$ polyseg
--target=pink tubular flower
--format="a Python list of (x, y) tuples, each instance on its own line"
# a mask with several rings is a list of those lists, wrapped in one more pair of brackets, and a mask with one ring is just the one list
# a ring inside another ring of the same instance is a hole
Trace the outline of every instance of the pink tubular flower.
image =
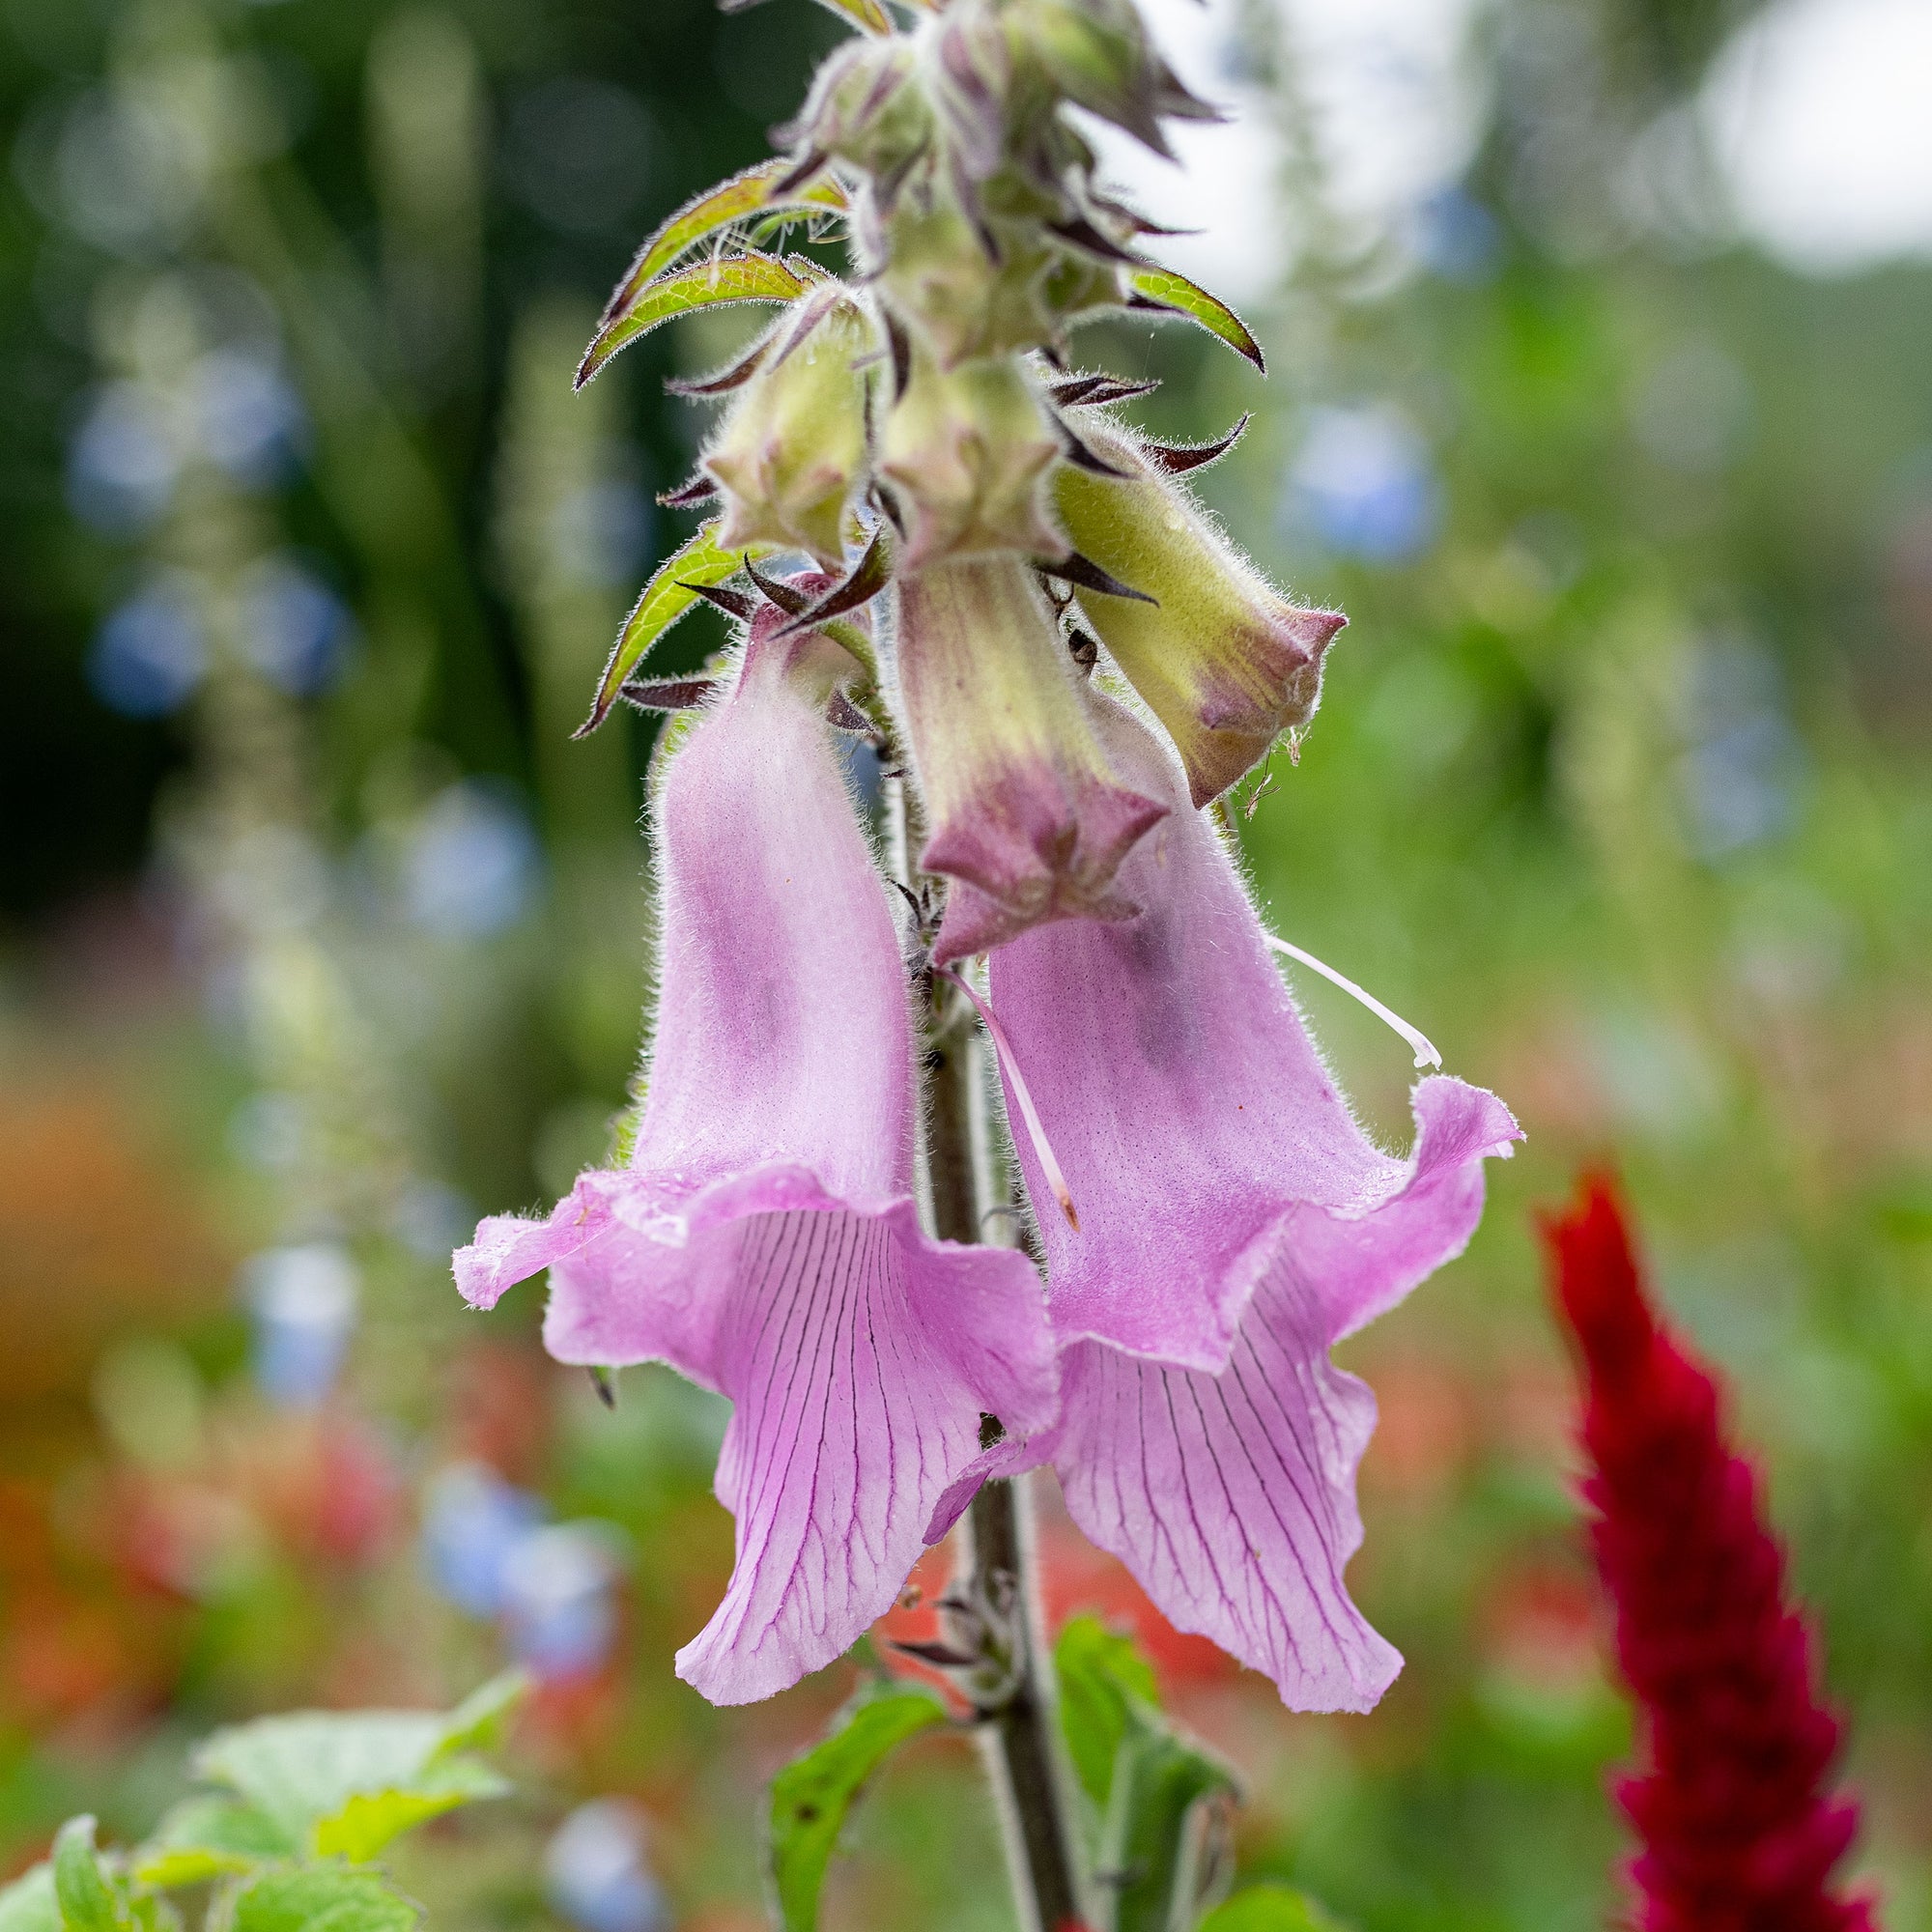
[(656, 1042), (635, 1152), (626, 1169), (586, 1173), (546, 1221), (492, 1217), (454, 1261), (461, 1292), (480, 1308), (542, 1267), (552, 1271), (545, 1344), (557, 1359), (595, 1366), (659, 1359), (734, 1402), (715, 1486), (737, 1521), (737, 1563), (721, 1607), (677, 1661), (679, 1674), (718, 1704), (764, 1698), (837, 1658), (890, 1605), (921, 1550), (935, 1503), (979, 1453), (982, 1411), (1019, 1437), (1052, 1420), (1055, 1370), (1037, 1277), (1018, 1253), (934, 1241), (921, 1233), (911, 1193), (915, 1132), (912, 1039), (900, 946), (823, 717), (828, 698), (854, 663), (822, 636), (776, 639), (782, 613), (767, 609), (755, 620), (735, 687), (664, 764), (656, 802), (663, 900)]
[(1630, 1872), (1642, 1898), (1639, 1932), (1873, 1932), (1869, 1902), (1837, 1894), (1828, 1881), (1858, 1829), (1857, 1804), (1830, 1800), (1821, 1788), (1839, 1741), (1839, 1724), (1814, 1698), (1810, 1642), (1800, 1613), (1783, 1600), (1783, 1555), (1761, 1520), (1756, 1478), (1723, 1437), (1718, 1383), (1657, 1321), (1645, 1294), (1615, 1195), (1606, 1180), (1592, 1179), (1575, 1208), (1545, 1226), (1558, 1306), (1580, 1346), (1587, 1394), (1581, 1437), (1594, 1470), (1585, 1483), (1597, 1566), (1615, 1606), (1617, 1656), (1645, 1720), (1650, 1770), (1621, 1781), (1617, 1796), (1643, 1842)]
[(1119, 886), (1142, 907), (1132, 919), (1039, 925), (991, 955), (991, 997), (1079, 1211), (1078, 1231), (1052, 1209), (1036, 1149), (1017, 1142), (1045, 1246), (1064, 1406), (1057, 1430), (985, 1468), (1052, 1460), (1074, 1520), (1092, 1540), (1122, 1560), (1176, 1628), (1203, 1634), (1274, 1680), (1288, 1704), (1309, 1710), (1367, 1710), (1394, 1677), (1401, 1659), (1363, 1620), (1345, 1589), (1342, 1570), (1361, 1541), (1353, 1476), (1376, 1418), (1370, 1390), (1328, 1363), (1328, 1347), (1384, 1311), (1465, 1244), (1481, 1214), (1484, 1156), (1508, 1151), (1517, 1124), (1495, 1097), (1445, 1077), (1424, 1080), (1415, 1091), (1416, 1145), (1406, 1161), (1379, 1153), (1359, 1129), (1303, 1028), (1220, 833), (1188, 804), (1185, 777), (1171, 753), (1119, 705), (1095, 695), (1091, 712), (1116, 766), (1171, 811), (1122, 864)]

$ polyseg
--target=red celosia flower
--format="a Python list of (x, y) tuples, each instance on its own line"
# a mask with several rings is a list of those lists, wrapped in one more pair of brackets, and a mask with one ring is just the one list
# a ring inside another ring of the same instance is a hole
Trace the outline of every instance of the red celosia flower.
[(1858, 1807), (1820, 1789), (1841, 1735), (1838, 1722), (1815, 1701), (1807, 1627), (1783, 1597), (1783, 1553), (1761, 1520), (1755, 1472), (1722, 1435), (1719, 1385), (1658, 1322), (1644, 1293), (1615, 1194), (1603, 1179), (1589, 1179), (1577, 1208), (1544, 1227), (1561, 1310), (1580, 1344), (1588, 1388), (1581, 1437), (1594, 1470), (1584, 1484), (1597, 1566), (1615, 1607), (1617, 1657), (1642, 1713), (1650, 1768), (1620, 1782), (1616, 1794), (1643, 1842), (1630, 1871), (1641, 1897), (1639, 1932), (1872, 1932), (1870, 1902), (1842, 1896), (1828, 1882), (1858, 1829)]

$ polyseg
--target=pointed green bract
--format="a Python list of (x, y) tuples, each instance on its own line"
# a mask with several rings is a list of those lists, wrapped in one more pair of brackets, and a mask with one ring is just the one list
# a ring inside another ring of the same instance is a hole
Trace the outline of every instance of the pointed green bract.
[(864, 1695), (845, 1710), (828, 1738), (780, 1772), (771, 1789), (771, 1855), (773, 1875), (783, 1932), (815, 1932), (820, 1889), (842, 1824), (862, 1786), (891, 1751), (911, 1737), (944, 1722), (947, 1715), (941, 1701), (930, 1691), (896, 1686)]
[(1200, 1922), (1197, 1932), (1344, 1932), (1339, 1922), (1304, 1894), (1289, 1887), (1268, 1883), (1248, 1887), (1224, 1902)]
[(894, 32), (893, 21), (878, 0), (819, 0), (822, 6), (870, 34), (883, 36)]
[(1261, 373), (1265, 374), (1264, 356), (1258, 343), (1241, 319), (1226, 302), (1174, 270), (1156, 268), (1137, 270), (1131, 276), (1132, 287), (1146, 300), (1187, 316), (1248, 359)]
[(652, 282), (623, 313), (600, 329), (579, 367), (575, 382), (580, 388), (622, 349), (665, 323), (705, 307), (743, 302), (788, 302), (805, 289), (807, 281), (780, 259), (753, 250), (697, 263)]
[(658, 639), (701, 600), (691, 584), (715, 585), (724, 582), (741, 568), (746, 554), (755, 557), (770, 554), (771, 545), (753, 545), (744, 552), (722, 550), (715, 541), (716, 522), (706, 524), (656, 571), (624, 623), (600, 683), (590, 715), (575, 735), (581, 737), (601, 724), (614, 704), (623, 682)]
[(600, 336), (627, 316), (650, 282), (698, 242), (740, 219), (788, 211), (841, 213), (848, 206), (845, 191), (836, 180), (823, 176), (805, 185), (778, 193), (779, 185), (796, 169), (790, 156), (778, 156), (747, 169), (691, 200), (671, 215), (646, 241), (600, 320)]
[(120, 1932), (129, 1921), (102, 1866), (95, 1845), (96, 1819), (88, 1814), (69, 1820), (55, 1837), (52, 1863), (54, 1889), (61, 1919), (70, 1932)]
[(237, 1896), (232, 1922), (235, 1932), (411, 1932), (422, 1917), (418, 1908), (373, 1874), (340, 1867), (323, 1867), (265, 1874)]

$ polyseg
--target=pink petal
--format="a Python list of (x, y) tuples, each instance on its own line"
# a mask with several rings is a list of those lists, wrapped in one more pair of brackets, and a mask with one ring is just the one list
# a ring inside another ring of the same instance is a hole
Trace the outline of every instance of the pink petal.
[(1141, 790), (1174, 807), (1121, 865), (1117, 885), (1143, 909), (1122, 922), (1072, 921), (1036, 927), (992, 954), (990, 992), (1081, 1215), (1077, 1234), (1050, 1209), (1037, 1157), (1024, 1140), (1018, 1148), (1048, 1259), (1055, 1327), (1063, 1343), (1088, 1338), (1210, 1373), (1224, 1364), (1248, 1301), (1285, 1238), (1311, 1239), (1350, 1261), (1348, 1277), (1332, 1286), (1343, 1330), (1388, 1305), (1466, 1240), (1481, 1208), (1480, 1158), (1516, 1137), (1515, 1123), (1497, 1100), (1454, 1081), (1433, 1078), (1417, 1087), (1418, 1143), (1406, 1160), (1381, 1152), (1361, 1130), (1313, 1043), (1268, 949), (1233, 860), (1213, 823), (1188, 806), (1183, 774), (1146, 729), (1112, 700), (1093, 695), (1096, 727), (1116, 765)]
[(1122, 1559), (1176, 1629), (1203, 1635), (1274, 1680), (1286, 1704), (1306, 1711), (1370, 1710), (1400, 1669), (1401, 1658), (1364, 1620), (1348, 1594), (1342, 1572), (1363, 1538), (1353, 1478), (1377, 1414), (1374, 1397), (1363, 1383), (1328, 1363), (1321, 1298), (1285, 1261), (1271, 1268), (1249, 1304), (1225, 1368), (1217, 1375), (1140, 1358), (1095, 1342), (1079, 1342), (1063, 1356), (1064, 1419), (1054, 1458), (1069, 1511), (1089, 1539)]

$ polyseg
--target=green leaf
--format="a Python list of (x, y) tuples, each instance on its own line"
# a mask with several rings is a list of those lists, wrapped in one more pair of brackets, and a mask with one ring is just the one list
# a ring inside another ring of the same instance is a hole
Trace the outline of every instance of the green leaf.
[(133, 1855), (132, 1867), (135, 1878), (145, 1884), (164, 1889), (202, 1883), (224, 1874), (248, 1871), (261, 1862), (295, 1856), (299, 1848), (295, 1838), (261, 1811), (231, 1799), (203, 1794), (182, 1801), (165, 1815), (154, 1833)]
[(1131, 277), (1132, 286), (1148, 302), (1187, 316), (1239, 353), (1264, 375), (1266, 368), (1263, 352), (1247, 327), (1228, 304), (1185, 277), (1170, 270), (1154, 268), (1136, 271)]
[(1244, 1889), (1212, 1911), (1202, 1921), (1196, 1932), (1343, 1932), (1339, 1922), (1304, 1894), (1285, 1886), (1268, 1882)]
[(475, 1758), (458, 1757), (432, 1766), (408, 1787), (353, 1795), (337, 1813), (317, 1823), (313, 1846), (319, 1856), (341, 1856), (354, 1862), (367, 1862), (402, 1833), (473, 1801), (507, 1796), (511, 1788), (507, 1781)]
[(673, 213), (647, 239), (623, 281), (615, 291), (599, 325), (600, 335), (628, 314), (649, 283), (693, 246), (720, 229), (748, 216), (773, 213), (783, 210), (843, 212), (849, 204), (845, 191), (836, 180), (823, 176), (809, 185), (779, 194), (777, 185), (795, 169), (791, 157), (778, 156), (747, 169), (691, 200)]
[(589, 718), (574, 736), (582, 737), (602, 724), (614, 703), (623, 682), (655, 642), (700, 600), (696, 591), (687, 587), (690, 583), (721, 584), (739, 571), (746, 554), (754, 557), (768, 554), (774, 546), (766, 544), (753, 545), (743, 552), (719, 550), (714, 540), (716, 523), (703, 525), (653, 576), (623, 625), (600, 683)]
[(264, 1875), (241, 1892), (234, 1903), (233, 1932), (412, 1932), (421, 1918), (419, 1909), (372, 1873), (340, 1867), (323, 1866)]
[(458, 1751), (492, 1748), (500, 1742), (508, 1718), (528, 1693), (532, 1684), (527, 1672), (512, 1668), (486, 1682), (448, 1714), (438, 1754), (446, 1756)]
[(198, 1776), (227, 1786), (298, 1848), (371, 1857), (402, 1830), (473, 1800), (500, 1795), (508, 1788), (484, 1763), (462, 1751), (463, 1745), (490, 1735), (524, 1686), (521, 1679), (497, 1680), (451, 1714), (425, 1712), (298, 1713), (218, 1731), (202, 1746), (193, 1762)]
[(0, 1932), (63, 1932), (63, 1923), (57, 1897), (53, 1866), (43, 1861), (0, 1890)]
[(911, 1737), (946, 1720), (946, 1710), (936, 1695), (924, 1690), (895, 1687), (867, 1693), (847, 1707), (829, 1737), (780, 1772), (771, 1789), (771, 1858), (783, 1932), (815, 1932), (819, 1892), (840, 1828), (863, 1784), (894, 1748)]
[(57, 1833), (53, 1848), (52, 1871), (61, 1920), (70, 1932), (117, 1932), (128, 1922), (95, 1847), (96, 1819), (89, 1814), (69, 1820)]
[(705, 307), (745, 302), (788, 302), (805, 289), (807, 280), (780, 259), (753, 250), (696, 263), (649, 283), (595, 335), (577, 371), (575, 384), (581, 388), (624, 347), (664, 324)]
[(1179, 1735), (1136, 1700), (1128, 1705), (1128, 1720), (1114, 1769), (1098, 1863), (1099, 1873), (1115, 1893), (1114, 1932), (1164, 1932), (1191, 1922), (1197, 1887), (1198, 1833), (1194, 1829), (1194, 1807), (1211, 1793), (1236, 1790), (1234, 1776), (1222, 1761)]
[(1152, 1668), (1129, 1637), (1115, 1633), (1092, 1615), (1071, 1618), (1062, 1632), (1054, 1653), (1063, 1731), (1076, 1774), (1094, 1804), (1104, 1810), (1120, 1746), (1127, 1728), (1130, 1699), (1137, 1699), (1150, 1709), (1158, 1709), (1158, 1694)]

